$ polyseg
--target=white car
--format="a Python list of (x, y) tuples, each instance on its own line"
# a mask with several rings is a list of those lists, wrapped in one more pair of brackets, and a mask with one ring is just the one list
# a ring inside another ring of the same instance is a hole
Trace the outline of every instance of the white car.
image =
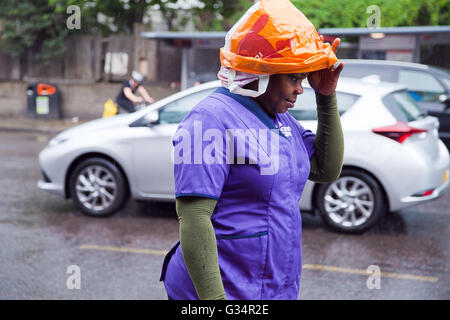
[[(331, 184), (321, 184), (307, 181), (300, 203), (301, 212), (318, 212), (326, 224), (336, 230), (351, 233), (361, 232), (373, 226), (386, 212), (398, 210), (434, 199), (442, 195), (449, 185), (449, 153), (437, 134), (439, 124), (437, 118), (425, 115), (401, 85), (385, 83), (366, 83), (360, 80), (341, 78), (337, 90), (338, 102), (345, 142), (344, 164), (340, 178)], [(110, 118), (95, 120), (65, 131), (53, 138), (39, 156), (39, 162), (44, 178), (38, 182), (38, 188), (72, 199), (76, 207), (87, 215), (104, 216), (113, 214), (123, 206), (129, 197), (138, 200), (158, 200), (175, 201), (171, 138), (177, 129), (178, 124), (199, 101), (220, 86), (220, 80), (190, 88), (159, 101), (144, 109), (131, 114), (123, 114)], [(313, 90), (305, 84), (304, 93), (298, 97), (296, 105), (290, 112), (303, 126), (315, 132), (317, 127), (317, 119), (315, 97)]]

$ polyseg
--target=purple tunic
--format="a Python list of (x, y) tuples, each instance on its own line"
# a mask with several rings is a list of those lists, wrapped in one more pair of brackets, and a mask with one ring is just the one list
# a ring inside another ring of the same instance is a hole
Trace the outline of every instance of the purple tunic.
[[(219, 266), (227, 299), (298, 299), (302, 262), (301, 255), (301, 221), (299, 201), (310, 171), (310, 159), (314, 152), (314, 135), (310, 130), (306, 130), (288, 113), (278, 114), (275, 121), (268, 117), (256, 103), (250, 98), (232, 94), (225, 88), (220, 88), (196, 105), (179, 125), (177, 132), (172, 139), (175, 147), (174, 157), (175, 189), (176, 196), (200, 196), (217, 199), (217, 204), (211, 218), (217, 240)], [(166, 256), (161, 276), (169, 296), (174, 299), (199, 299), (183, 260), (181, 248), (178, 242)]]

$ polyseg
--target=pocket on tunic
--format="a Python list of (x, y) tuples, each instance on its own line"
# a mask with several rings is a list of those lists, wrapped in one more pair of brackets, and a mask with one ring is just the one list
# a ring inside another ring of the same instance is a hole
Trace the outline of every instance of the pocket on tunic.
[(257, 300), (262, 298), (262, 284), (265, 265), (266, 264), (268, 231), (264, 231), (255, 234), (234, 236), (225, 236), (217, 235), (216, 237), (218, 246), (219, 262), (222, 278), (226, 293), (228, 299), (251, 300)]

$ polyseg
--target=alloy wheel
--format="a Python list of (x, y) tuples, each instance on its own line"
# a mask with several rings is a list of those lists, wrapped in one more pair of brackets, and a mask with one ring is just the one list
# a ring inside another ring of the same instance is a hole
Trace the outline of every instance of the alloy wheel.
[(77, 176), (75, 187), (78, 198), (82, 205), (93, 211), (102, 211), (108, 208), (113, 203), (117, 193), (117, 182), (112, 173), (105, 167), (97, 165), (91, 165), (84, 168)]
[(330, 184), (326, 191), (324, 198), (324, 206), (329, 218), (336, 224), (345, 228), (356, 227), (365, 223), (373, 214), (375, 203), (375, 197), (373, 192), (366, 182), (356, 177), (345, 176)]

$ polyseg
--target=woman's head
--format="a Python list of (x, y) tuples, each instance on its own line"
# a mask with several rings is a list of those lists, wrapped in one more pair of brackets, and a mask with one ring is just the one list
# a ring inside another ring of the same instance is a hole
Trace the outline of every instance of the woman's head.
[[(221, 70), (218, 75), (224, 86), (234, 93), (255, 97), (262, 94), (265, 82), (260, 80), (267, 80), (268, 75), (275, 74), (298, 73), (310, 72), (328, 68), (336, 63), (337, 59), (330, 45), (323, 42), (323, 37), (318, 34), (313, 24), (288, 0), (261, 0), (253, 5), (229, 31), (226, 36), (224, 47), (220, 49)], [(248, 84), (238, 79), (243, 78), (248, 78), (248, 74), (256, 76), (261, 86), (256, 92), (247, 91), (243, 93), (240, 89)], [(231, 68), (235, 73), (225, 72)]]
[[(285, 113), (289, 108), (293, 108), (295, 104), (298, 95), (303, 94), (303, 88), (302, 83), (307, 77), (309, 73), (292, 73), (290, 74), (279, 74), (271, 75), (268, 86), (265, 93), (255, 98), (255, 99), (263, 108), (267, 114), (272, 115), (276, 113)], [(257, 86), (257, 80), (249, 85), (250, 89), (253, 86)]]

